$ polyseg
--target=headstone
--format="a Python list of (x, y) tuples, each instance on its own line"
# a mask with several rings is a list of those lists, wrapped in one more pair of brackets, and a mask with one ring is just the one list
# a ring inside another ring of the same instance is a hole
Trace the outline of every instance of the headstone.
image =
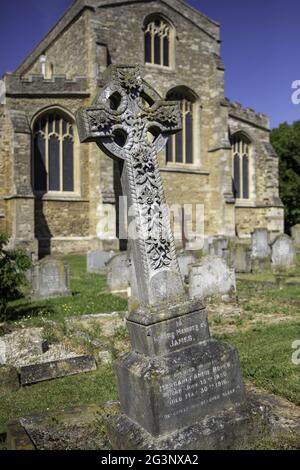
[[(137, 229), (129, 232), (129, 253), (132, 269), (131, 285), (135, 301), (127, 319), (132, 348), (131, 352), (121, 358), (116, 366), (121, 407), (123, 414), (109, 421), (110, 435), (119, 435), (118, 449), (140, 448), (135, 442), (146, 433), (150, 439), (159, 436), (163, 440), (172, 434), (171, 449), (185, 449), (185, 436), (194, 436), (196, 449), (200, 446), (201, 436), (197, 431), (196, 423), (230, 409), (230, 422), (246, 425), (246, 421), (237, 410), (237, 406), (246, 406), (246, 398), (237, 351), (233, 347), (211, 339), (206, 312), (200, 300), (188, 300), (180, 272), (168, 212), (164, 210), (165, 198), (158, 163), (158, 153), (165, 147), (169, 135), (180, 130), (181, 116), (179, 103), (162, 101), (157, 93), (143, 80), (141, 68), (137, 66), (110, 66), (104, 78), (106, 84), (99, 93), (91, 108), (78, 110), (77, 118), (80, 140), (84, 142), (95, 142), (109, 156), (123, 163), (121, 180), (124, 195), (128, 197), (129, 224), (134, 223)], [(219, 440), (215, 424), (212, 428), (210, 446), (214, 448)], [(227, 428), (226, 422), (221, 419), (223, 433), (230, 442), (233, 435)], [(133, 436), (132, 423), (136, 426)]]
[(293, 226), (291, 230), (292, 236), (292, 238), (294, 242), (297, 247), (300, 247), (300, 224), (296, 224), (298, 225)]
[(234, 247), (235, 243), (232, 242), (235, 240), (231, 240), (228, 238), (223, 237), (219, 237), (217, 238), (213, 238), (210, 242), (209, 247), (208, 254), (212, 256), (216, 256), (221, 258), (224, 259), (229, 267), (232, 267), (234, 263)]
[(269, 234), (267, 229), (261, 228), (263, 229), (257, 229), (253, 232), (252, 237), (252, 257), (255, 259), (264, 259), (270, 256), (271, 252), (270, 246), (269, 243)]
[(237, 243), (235, 247), (234, 256), (234, 264), (235, 272), (238, 273), (250, 273), (252, 268), (251, 263), (251, 250), (249, 246), (242, 243)]
[(288, 235), (280, 235), (276, 239), (272, 245), (272, 267), (275, 269), (291, 269), (295, 267), (296, 261), (296, 251), (294, 246), (293, 241)]
[(182, 254), (184, 253), (180, 254), (179, 253), (178, 258), (179, 268), (183, 279), (185, 280), (188, 278), (189, 272), (191, 266), (196, 263), (196, 258), (194, 255), (188, 254)]
[(217, 238), (213, 239), (210, 245), (209, 253), (213, 256), (217, 256), (222, 258), (226, 257), (227, 252), (229, 248), (229, 240), (226, 238)]
[(97, 250), (99, 251), (89, 251), (87, 254), (87, 271), (88, 273), (92, 273), (105, 274), (107, 268), (106, 263), (108, 263), (111, 258), (115, 256), (115, 254), (113, 251), (107, 252), (108, 251), (103, 251)]
[(127, 292), (128, 290), (130, 278), (130, 271), (127, 252), (126, 254), (117, 255), (110, 259), (107, 264), (107, 285), (109, 292), (114, 293), (118, 293)]
[(47, 298), (71, 295), (70, 284), (69, 267), (59, 259), (51, 258), (50, 257), (42, 260), (35, 264), (32, 269), (32, 294), (33, 298)]
[(95, 358), (92, 356), (80, 356), (65, 359), (34, 364), (20, 367), (20, 379), (22, 386), (32, 384), (63, 377), (94, 371), (97, 369)]
[(209, 256), (202, 259), (197, 265), (193, 265), (190, 272), (189, 287), (189, 293), (191, 298), (195, 298), (204, 299), (208, 297), (214, 297), (216, 296), (224, 299), (224, 300), (236, 298), (236, 279), (234, 269), (229, 268), (224, 260), (215, 256)]

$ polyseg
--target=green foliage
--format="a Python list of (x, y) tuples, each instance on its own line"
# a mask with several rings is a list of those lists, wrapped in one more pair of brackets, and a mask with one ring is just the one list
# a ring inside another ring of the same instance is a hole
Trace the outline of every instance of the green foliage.
[(279, 156), (280, 190), (280, 195), (285, 206), (285, 212), (286, 226), (288, 230), (294, 225), (300, 222), (300, 120), (291, 125), (284, 123), (280, 125), (278, 129), (273, 129), (271, 133), (271, 142)]
[(0, 234), (0, 319), (5, 319), (8, 301), (15, 299), (20, 294), (19, 289), (26, 283), (25, 271), (31, 267), (31, 260), (25, 252), (21, 250), (7, 250), (6, 247), (8, 243), (8, 236)]

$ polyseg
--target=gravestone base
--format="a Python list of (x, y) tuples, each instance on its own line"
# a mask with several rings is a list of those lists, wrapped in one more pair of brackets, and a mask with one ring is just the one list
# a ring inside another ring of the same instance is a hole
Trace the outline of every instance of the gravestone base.
[(112, 448), (116, 450), (195, 450), (235, 450), (243, 448), (244, 445), (255, 441), (262, 433), (267, 433), (270, 426), (268, 415), (270, 411), (252, 400), (248, 400), (246, 404), (241, 405), (237, 407), (226, 409), (217, 414), (206, 417), (187, 427), (178, 430), (160, 437), (154, 437), (140, 426), (131, 420), (124, 414), (115, 415), (108, 417), (107, 422), (108, 435)]
[(128, 327), (131, 339), (132, 351), (122, 357), (116, 367), (118, 380), (121, 409), (126, 416), (155, 438), (159, 438), (191, 426), (208, 416), (215, 416), (226, 409), (242, 405), (246, 398), (238, 354), (235, 348), (210, 338), (207, 314), (201, 303), (196, 301), (182, 301), (175, 305), (142, 308), (131, 314), (128, 320)]

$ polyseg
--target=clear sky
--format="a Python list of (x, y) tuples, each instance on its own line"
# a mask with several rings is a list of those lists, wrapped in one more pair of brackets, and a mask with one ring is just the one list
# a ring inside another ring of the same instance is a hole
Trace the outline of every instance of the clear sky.
[[(284, 121), (290, 122), (300, 119), (300, 105), (293, 105), (291, 99), (291, 85), (293, 81), (300, 80), (300, 63), (299, 59), (300, 45), (300, 0), (189, 0), (189, 3), (207, 15), (221, 23), (222, 55), (226, 69), (226, 96), (245, 105), (266, 113), (271, 117), (271, 125), (275, 126)], [(72, 4), (72, 0), (0, 0), (0, 76), (7, 71), (14, 71), (18, 65), (54, 24), (63, 12)]]

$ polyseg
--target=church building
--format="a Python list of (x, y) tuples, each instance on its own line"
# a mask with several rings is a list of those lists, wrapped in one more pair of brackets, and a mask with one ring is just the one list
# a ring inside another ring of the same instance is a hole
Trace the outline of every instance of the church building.
[[(166, 148), (158, 157), (168, 205), (202, 204), (204, 208), (205, 238), (223, 237), (249, 239), (256, 228), (267, 228), (273, 237), (284, 231), (284, 210), (279, 195), (278, 158), (270, 143), (270, 130), (268, 116), (227, 100), (224, 95), (224, 78), (225, 70), (220, 53), (220, 25), (181, 0), (76, 0), (63, 16), (13, 74), (7, 72), (0, 83), (0, 233), (8, 233), (12, 246), (20, 246), (39, 256), (47, 254), (83, 252), (94, 249), (116, 249), (120, 247), (118, 218), (120, 189), (118, 164), (102, 153), (95, 143), (80, 144), (75, 119), (76, 110), (90, 106), (103, 82), (103, 74), (110, 64), (142, 65), (145, 78), (164, 100), (180, 100), (182, 117), (182, 132), (170, 137)], [(103, 207), (115, 214), (115, 232), (113, 237), (108, 237), (99, 229)]]

